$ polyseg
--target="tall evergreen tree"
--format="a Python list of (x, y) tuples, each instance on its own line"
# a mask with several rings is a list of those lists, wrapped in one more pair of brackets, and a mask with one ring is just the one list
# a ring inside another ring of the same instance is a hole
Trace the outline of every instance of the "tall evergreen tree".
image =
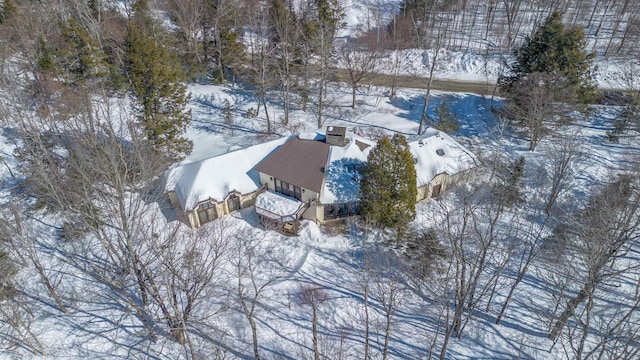
[(527, 38), (522, 46), (514, 50), (515, 61), (511, 66), (509, 75), (499, 79), (499, 85), (506, 98), (505, 111), (508, 117), (514, 120), (516, 125), (527, 130), (530, 137), (530, 150), (534, 150), (542, 137), (548, 133), (549, 124), (566, 122), (570, 108), (564, 104), (579, 105), (583, 109), (594, 100), (596, 88), (593, 81), (592, 66), (593, 55), (584, 50), (586, 44), (582, 27), (564, 27), (560, 13), (554, 12), (532, 36)]
[(397, 229), (399, 234), (403, 232), (410, 221), (415, 218), (415, 206), (417, 193), (416, 172), (412, 156), (407, 142), (404, 136), (397, 134), (392, 138), (385, 137), (379, 140), (376, 147), (370, 151), (367, 164), (363, 169), (363, 175), (360, 186), (361, 196), (361, 213), (364, 218), (373, 224), (381, 227)]
[(152, 22), (146, 15), (138, 15), (144, 17), (129, 23), (125, 46), (126, 52), (126, 68), (133, 95), (139, 106), (139, 119), (148, 140), (172, 158), (179, 158), (189, 153), (193, 144), (182, 136), (190, 122), (191, 112), (184, 110), (190, 98), (183, 83), (185, 75), (181, 67), (177, 56), (173, 50), (150, 33), (150, 29), (143, 27)]
[(90, 35), (88, 30), (84, 27), (74, 18), (70, 18), (66, 24), (62, 25), (62, 33), (64, 44), (58, 52), (58, 61), (61, 67), (64, 71), (64, 78), (73, 85), (88, 79), (108, 75), (108, 69), (106, 61), (106, 57), (100, 48), (97, 41)]
[(555, 87), (565, 96), (565, 101), (576, 101), (586, 105), (595, 98), (595, 87), (592, 77), (592, 69), (593, 53), (588, 53), (585, 49), (586, 42), (583, 29), (577, 26), (567, 27), (562, 23), (562, 15), (555, 11), (532, 36), (526, 38), (522, 46), (514, 50), (515, 61), (510, 68), (511, 75), (500, 79), (500, 86), (505, 95), (509, 93), (512, 87), (521, 79), (531, 74), (538, 73), (545, 73), (549, 74)]

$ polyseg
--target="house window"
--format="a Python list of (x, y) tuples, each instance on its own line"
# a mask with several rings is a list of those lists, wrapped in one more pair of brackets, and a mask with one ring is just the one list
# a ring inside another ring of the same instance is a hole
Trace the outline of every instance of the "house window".
[(352, 216), (360, 214), (359, 203), (357, 202), (351, 202), (347, 203), (343, 203), (327, 204), (324, 207), (325, 217), (324, 215), (325, 220), (341, 218)]
[(275, 191), (291, 197), (295, 198), (299, 200), (302, 200), (301, 192), (301, 188), (292, 184), (287, 183), (287, 182), (276, 179), (275, 182)]
[(210, 202), (206, 202), (201, 204), (200, 203), (198, 213), (199, 221), (201, 225), (205, 223), (213, 220), (217, 218), (216, 204)]
[(229, 213), (239, 210), (241, 207), (240, 199), (238, 195), (236, 194), (232, 194), (228, 197), (227, 201), (227, 205)]

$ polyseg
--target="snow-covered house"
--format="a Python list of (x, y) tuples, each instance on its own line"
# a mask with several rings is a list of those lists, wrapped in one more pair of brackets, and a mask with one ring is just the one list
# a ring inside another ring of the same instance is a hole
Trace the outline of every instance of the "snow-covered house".
[[(316, 134), (307, 136), (303, 134), (289, 140), (273, 152), (258, 164), (255, 169), (259, 174), (260, 184), (266, 187), (269, 191), (285, 195), (297, 201), (299, 205), (294, 210), (304, 218), (316, 220), (317, 204), (319, 197), (324, 185), (324, 174), (326, 170), (328, 156), (331, 146), (322, 139), (316, 139)], [(268, 224), (278, 227), (282, 224), (282, 230), (289, 232), (297, 232), (297, 223), (284, 220), (293, 217), (299, 219), (292, 213), (282, 213), (274, 202), (265, 202), (260, 200), (255, 209), (263, 225)], [(267, 204), (272, 205), (271, 207), (262, 206)], [(270, 197), (266, 193), (263, 197)]]
[(417, 201), (427, 198), (436, 198), (449, 187), (469, 180), (473, 169), (479, 165), (479, 161), (476, 156), (445, 133), (432, 128), (427, 128), (423, 134), (408, 141), (413, 156), (416, 169), (417, 190)]
[[(347, 138), (345, 128), (328, 127), (329, 132), (335, 132), (333, 141), (321, 134), (301, 134), (291, 139), (274, 151), (254, 168), (260, 175), (260, 183), (269, 191), (286, 195), (301, 202), (297, 210), (303, 218), (319, 222), (323, 222), (330, 219), (358, 214), (360, 168), (366, 161), (368, 153), (375, 143), (352, 134)], [(259, 199), (255, 209), (264, 224), (283, 224), (292, 230), (296, 230), (297, 223), (280, 220), (285, 216), (289, 218), (293, 215), (260, 206), (262, 203)], [(263, 194), (258, 197), (266, 197), (271, 195)], [(346, 139), (339, 139), (340, 135)]]
[[(361, 175), (360, 169), (365, 165), (370, 150), (375, 146), (374, 142), (348, 132), (342, 127), (329, 127), (326, 134), (301, 134), (280, 139), (197, 162), (183, 164), (172, 169), (167, 174), (166, 190), (173, 205), (183, 210), (191, 227), (197, 227), (220, 216), (254, 205), (262, 225), (287, 233), (296, 234), (301, 219), (307, 219), (321, 223), (333, 219), (359, 214), (359, 187)], [(428, 129), (423, 135), (409, 141), (417, 172), (418, 200), (437, 196), (454, 183), (466, 180), (478, 161), (475, 156), (449, 136), (434, 129)]]
[(261, 186), (258, 172), (253, 169), (257, 163), (279, 146), (285, 143), (290, 138), (282, 138), (276, 140), (199, 161), (181, 164), (167, 171), (165, 175), (165, 190), (172, 205), (182, 211), (191, 227), (197, 228), (204, 224), (217, 218), (254, 205), (256, 196), (264, 191), (265, 187)]

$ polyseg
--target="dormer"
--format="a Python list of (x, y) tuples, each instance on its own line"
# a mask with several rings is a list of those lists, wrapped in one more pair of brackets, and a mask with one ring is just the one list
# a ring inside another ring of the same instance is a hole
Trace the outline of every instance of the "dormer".
[(332, 126), (328, 126), (326, 130), (326, 143), (330, 145), (340, 146), (344, 146), (347, 142), (346, 133), (346, 127)]

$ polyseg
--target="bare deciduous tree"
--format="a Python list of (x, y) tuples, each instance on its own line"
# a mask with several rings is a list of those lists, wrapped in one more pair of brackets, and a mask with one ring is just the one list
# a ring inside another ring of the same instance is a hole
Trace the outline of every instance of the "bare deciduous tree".
[(567, 192), (574, 186), (574, 180), (580, 165), (585, 156), (583, 147), (580, 140), (574, 135), (567, 137), (563, 137), (553, 142), (553, 148), (550, 153), (551, 158), (549, 162), (550, 168), (548, 173), (550, 185), (544, 210), (548, 214), (552, 208), (556, 203), (557, 199)]
[(571, 277), (580, 276), (580, 287), (576, 294), (568, 298), (563, 311), (557, 318), (549, 334), (549, 338), (555, 343), (571, 318), (575, 315), (578, 308), (586, 299), (591, 307), (595, 290), (604, 283), (619, 275), (618, 262), (638, 240), (637, 232), (640, 221), (638, 214), (640, 203), (637, 180), (633, 174), (623, 174), (615, 178), (610, 182), (593, 193), (588, 204), (577, 216), (569, 226), (568, 235), (576, 249), (580, 267), (578, 272), (572, 272)]
[(9, 214), (5, 212), (0, 212), (0, 234), (5, 239), (9, 239), (9, 243), (16, 255), (22, 258), (25, 265), (29, 265), (35, 268), (47, 290), (56, 303), (60, 311), (66, 313), (67, 309), (62, 299), (59, 295), (56, 289), (56, 282), (52, 281), (51, 277), (45, 268), (36, 249), (38, 236), (34, 234), (29, 233), (30, 228), (23, 227), (23, 216), (24, 212), (19, 209), (14, 201), (10, 201), (9, 206), (11, 210)]
[(558, 96), (550, 81), (549, 75), (545, 73), (534, 73), (526, 76), (521, 79), (514, 85), (511, 93), (506, 95), (510, 99), (507, 111), (509, 115), (518, 120), (518, 125), (525, 129), (529, 135), (529, 150), (533, 151), (541, 139), (545, 136), (548, 131), (548, 127), (558, 115), (557, 108), (555, 102)]
[(235, 238), (236, 244), (234, 262), (236, 272), (238, 300), (243, 314), (247, 320), (251, 329), (254, 358), (258, 360), (260, 356), (256, 318), (256, 307), (258, 303), (262, 298), (266, 289), (283, 276), (283, 270), (279, 267), (277, 259), (278, 254), (265, 254), (260, 247), (260, 243), (264, 236), (264, 230), (252, 229), (238, 231)]
[(346, 43), (339, 48), (339, 60), (347, 72), (351, 88), (352, 98), (351, 107), (355, 110), (356, 100), (356, 95), (361, 83), (375, 72), (376, 72), (380, 55), (378, 51), (378, 46), (375, 42), (366, 46), (358, 47), (351, 43)]
[[(0, 329), (3, 329), (0, 341), (11, 340), (24, 346), (34, 353), (40, 355), (47, 355), (46, 350), (35, 333), (31, 329), (31, 321), (34, 317), (26, 299), (16, 288), (14, 284), (13, 278), (18, 271), (18, 267), (11, 257), (4, 251), (3, 247), (4, 243), (0, 243), (0, 320)], [(13, 334), (17, 335), (18, 340), (14, 338)]]
[(382, 308), (383, 318), (384, 316), (383, 327), (384, 337), (382, 349), (382, 360), (388, 359), (390, 341), (393, 329), (394, 318), (400, 304), (401, 296), (401, 266), (395, 254), (387, 253), (378, 257), (373, 266), (376, 270), (373, 277), (374, 281), (372, 291), (372, 296), (379, 304)]
[[(191, 350), (192, 358), (196, 358), (189, 336), (189, 329), (193, 316), (209, 298), (219, 295), (215, 291), (223, 277), (222, 261), (226, 251), (226, 247), (231, 236), (227, 220), (219, 219), (196, 231), (191, 231), (180, 226), (174, 228), (166, 227), (161, 228), (157, 236), (152, 239), (150, 245), (154, 258), (158, 258), (158, 265), (153, 268), (145, 268), (150, 295), (162, 311), (162, 317), (167, 323), (173, 338), (180, 344), (188, 344)], [(213, 309), (210, 305), (208, 309), (210, 315)]]
[(446, 316), (447, 322), (440, 358), (444, 359), (451, 336), (461, 337), (465, 327), (478, 307), (491, 293), (509, 258), (505, 254), (509, 248), (509, 240), (513, 238), (514, 230), (511, 219), (505, 211), (505, 207), (493, 201), (481, 188), (467, 192), (463, 191), (460, 194), (459, 204), (451, 206), (444, 202), (440, 203), (438, 234), (447, 246), (451, 259), (448, 275), (443, 281), (447, 283), (445, 292), (453, 312), (451, 315), (447, 312)]
[(311, 320), (312, 324), (312, 339), (314, 356), (314, 360), (321, 360), (321, 354), (319, 349), (318, 328), (318, 309), (321, 303), (327, 300), (327, 295), (321, 286), (313, 285), (302, 285), (299, 292), (300, 302), (303, 305), (310, 306), (312, 310), (312, 316)]

